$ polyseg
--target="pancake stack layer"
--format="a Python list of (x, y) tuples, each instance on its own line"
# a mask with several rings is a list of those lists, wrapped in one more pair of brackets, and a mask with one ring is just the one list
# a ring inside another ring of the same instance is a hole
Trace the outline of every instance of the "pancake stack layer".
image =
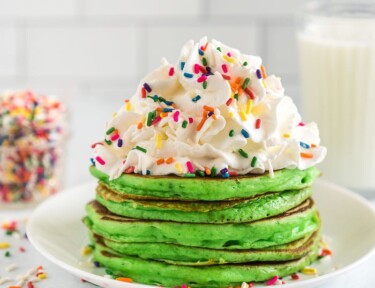
[(87, 204), (87, 215), (83, 220), (90, 231), (90, 239), (95, 246), (94, 259), (111, 270), (114, 275), (132, 278), (134, 282), (172, 287), (184, 284), (193, 287), (225, 287), (239, 285), (243, 282), (266, 281), (276, 276), (283, 277), (299, 271), (316, 259), (318, 255), (320, 236), (320, 219), (313, 201), (310, 197), (312, 192), (311, 186), (320, 172), (314, 167), (304, 170), (278, 170), (272, 178), (267, 174), (232, 177), (228, 179), (207, 177), (185, 178), (173, 176), (144, 176), (136, 174), (125, 174), (113, 180), (109, 180), (107, 175), (91, 166), (91, 172), (99, 181), (95, 200)]

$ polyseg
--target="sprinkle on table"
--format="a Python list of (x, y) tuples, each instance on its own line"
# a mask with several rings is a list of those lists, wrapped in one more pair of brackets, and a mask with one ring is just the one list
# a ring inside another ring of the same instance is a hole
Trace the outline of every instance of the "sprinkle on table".
[(233, 137), (234, 135), (234, 131), (232, 128), (229, 132), (229, 137)]
[(185, 66), (185, 62), (181, 61), (180, 64), (180, 69), (183, 70)]
[(0, 249), (7, 249), (11, 246), (9, 242), (0, 242)]

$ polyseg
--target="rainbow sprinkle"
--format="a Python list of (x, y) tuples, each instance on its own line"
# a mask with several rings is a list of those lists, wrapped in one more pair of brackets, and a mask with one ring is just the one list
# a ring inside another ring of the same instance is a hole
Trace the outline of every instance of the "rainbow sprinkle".
[(249, 131), (248, 133), (244, 128), (243, 130), (242, 128), (241, 133), (243, 136), (243, 137), (248, 138), (250, 137)]
[(256, 73), (258, 79), (262, 79), (262, 74), (260, 70), (258, 69), (257, 68)]
[(147, 153), (147, 149), (144, 148), (139, 146), (136, 146), (135, 149), (140, 151), (144, 153)]
[(196, 102), (200, 100), (201, 98), (201, 96), (199, 95), (195, 96), (197, 97), (192, 98), (192, 102)]
[(184, 77), (188, 78), (192, 78), (195, 76), (193, 74), (186, 72), (182, 75), (184, 75)]
[(145, 90), (149, 93), (153, 91), (152, 90), (150, 86), (148, 85), (150, 84), (144, 83), (143, 86)]
[(175, 122), (178, 122), (179, 118), (179, 116), (180, 112), (178, 111), (177, 111), (173, 114), (173, 118)]
[(243, 150), (244, 149), (239, 149), (238, 151), (242, 157), (247, 158), (248, 158), (248, 153)]
[(98, 163), (102, 165), (105, 165), (107, 163), (99, 156), (98, 156), (95, 158)]
[(168, 74), (169, 76), (173, 76), (175, 71), (174, 72), (174, 67), (170, 67)]
[(115, 127), (110, 127), (112, 128), (109, 128), (106, 132), (107, 135), (111, 135), (110, 134), (115, 131)]
[(255, 168), (254, 167), (256, 166), (257, 161), (257, 157), (254, 156), (251, 161), (251, 167)]
[(301, 141), (300, 143), (299, 141), (299, 143), (301, 147), (306, 149), (310, 149), (310, 145)]
[(190, 173), (194, 173), (194, 169), (192, 164), (191, 161), (187, 161), (186, 164), (187, 168), (189, 172)]
[(245, 79), (242, 85), (242, 89), (246, 89), (250, 82), (250, 78), (245, 78)]
[(224, 73), (227, 73), (228, 72), (228, 68), (226, 64), (222, 64), (222, 66), (221, 66)]

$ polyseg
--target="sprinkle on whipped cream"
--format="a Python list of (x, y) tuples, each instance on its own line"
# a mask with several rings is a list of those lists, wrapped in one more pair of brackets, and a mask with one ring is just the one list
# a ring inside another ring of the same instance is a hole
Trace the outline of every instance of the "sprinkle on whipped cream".
[(320, 145), (319, 131), (315, 123), (304, 124), (291, 98), (285, 95), (280, 79), (273, 75), (267, 76), (261, 57), (246, 55), (215, 40), (207, 42), (207, 38), (202, 38), (199, 42), (189, 41), (183, 46), (178, 62), (173, 66), (163, 58), (161, 66), (142, 79), (135, 93), (113, 117), (108, 123), (103, 141), (93, 144), (94, 156), (92, 160), (99, 170), (109, 175), (111, 180), (117, 178), (123, 173), (137, 173), (145, 175), (167, 175), (172, 174), (189, 177), (218, 174), (225, 178), (231, 175), (241, 175), (249, 173), (261, 174), (267, 171), (272, 174), (274, 170), (289, 168), (305, 169), (315, 165), (325, 158), (326, 148)]

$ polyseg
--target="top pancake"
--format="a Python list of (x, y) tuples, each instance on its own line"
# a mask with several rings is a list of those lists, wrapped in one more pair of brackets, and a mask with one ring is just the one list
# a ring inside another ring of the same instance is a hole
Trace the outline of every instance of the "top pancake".
[(314, 167), (309, 168), (305, 170), (293, 169), (286, 169), (275, 171), (273, 178), (268, 173), (259, 175), (252, 174), (241, 176), (232, 177), (227, 179), (206, 177), (187, 178), (174, 176), (156, 176), (133, 174), (123, 174), (118, 178), (112, 180), (104, 173), (92, 166), (90, 169), (91, 174), (98, 179), (104, 185), (121, 194), (131, 195), (135, 198), (142, 199), (179, 200), (192, 201), (196, 200), (203, 201), (212, 201), (229, 200), (247, 198), (269, 192), (278, 192), (288, 190), (301, 189), (310, 186), (321, 173)]

